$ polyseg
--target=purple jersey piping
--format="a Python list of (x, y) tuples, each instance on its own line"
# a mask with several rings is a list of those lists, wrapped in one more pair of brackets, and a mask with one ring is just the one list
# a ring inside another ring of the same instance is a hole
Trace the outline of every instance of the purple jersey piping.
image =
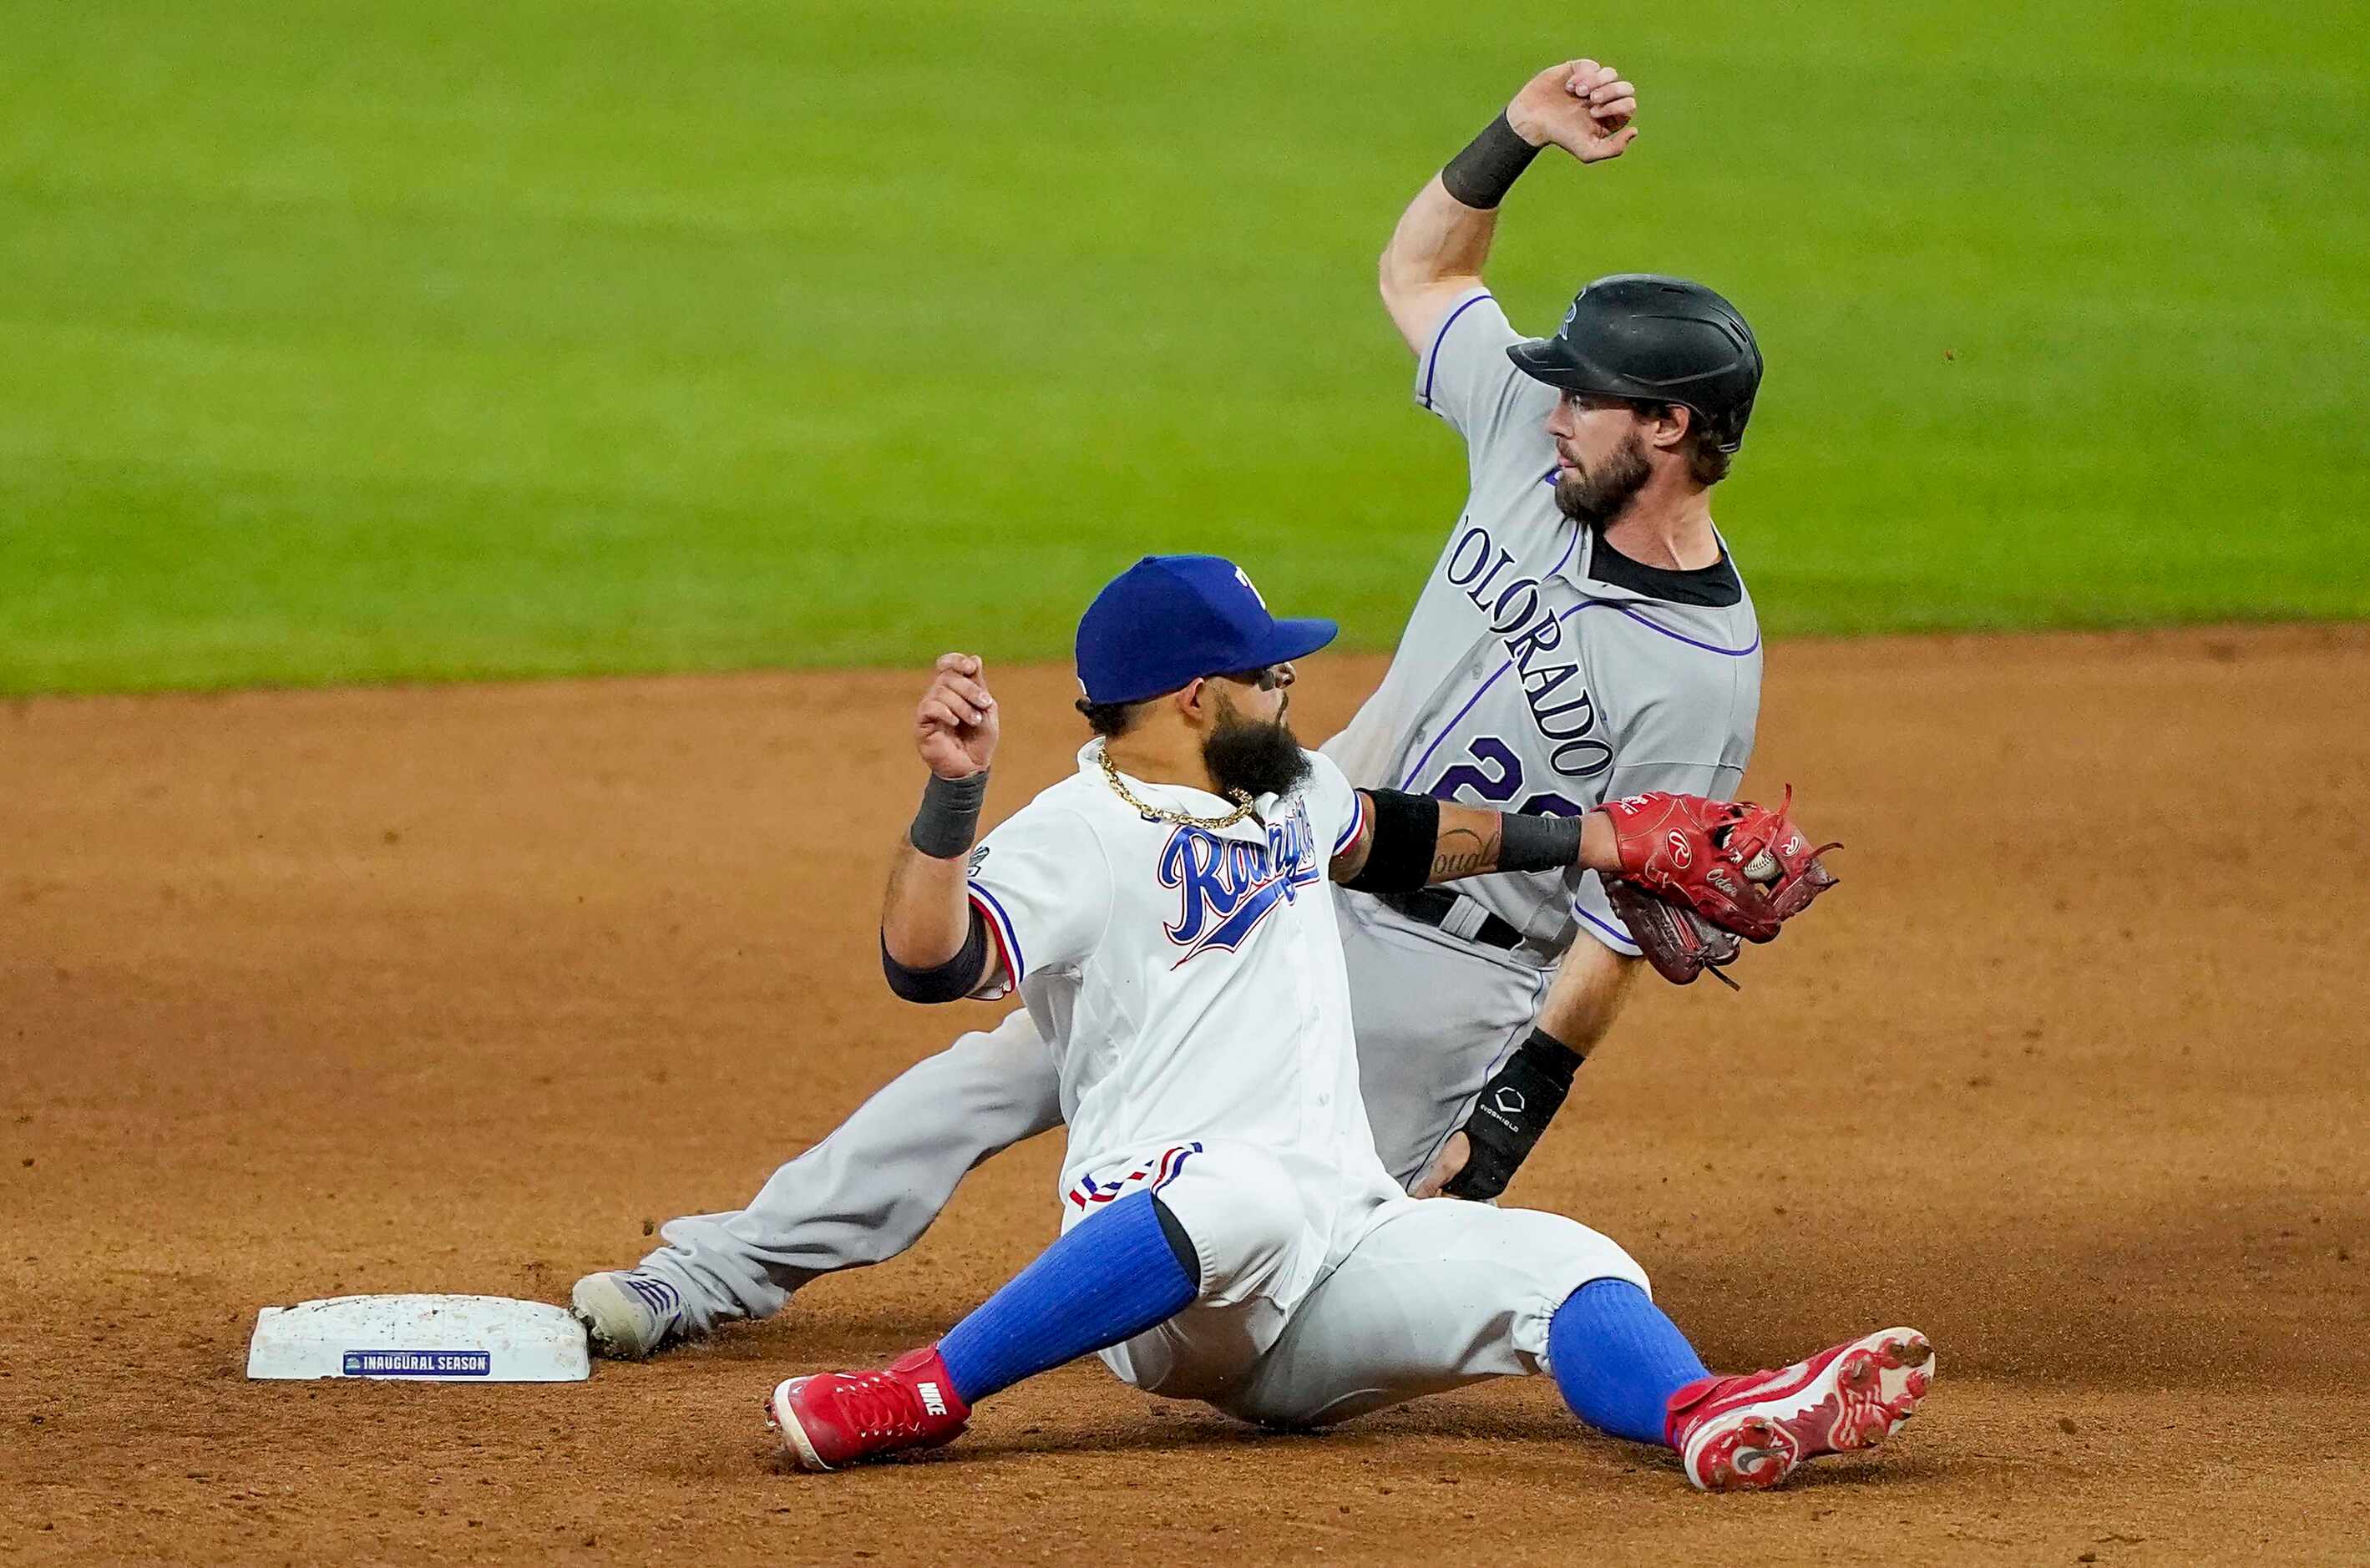
[[(1573, 524), (1573, 532), (1561, 555), (1547, 575), (1550, 578), (1559, 576), (1565, 566), (1573, 558), (1582, 526), (1576, 521)], [(1553, 476), (1552, 472), (1549, 476), (1550, 483)]]
[(1730, 648), (1698, 640), (1662, 625), (1623, 602), (1591, 599), (1580, 608), (1605, 607), (1613, 609), (1647, 628), (1671, 639), (1703, 651), (1728, 658), (1747, 658), (1761, 647), (1761, 639), (1756, 622), (1754, 640), (1743, 647)]
[(1416, 778), (1425, 768), (1439, 747), (1496, 681), (1513, 667), (1511, 658), (1482, 682), (1467, 703), (1435, 736), (1430, 747), (1404, 776), (1400, 786), (1402, 790), (1411, 789)]
[(1494, 296), (1485, 290), (1469, 296), (1448, 315), (1438, 329), (1425, 358), (1425, 376), (1420, 400), (1428, 411), (1434, 410), (1432, 394), (1436, 379), (1438, 353), (1449, 329), (1461, 315), (1475, 305)]
[(1611, 942), (1625, 949), (1642, 951), (1636, 940), (1625, 932), (1598, 918), (1588, 910), (1575, 903), (1572, 911), (1580, 920), (1593, 927)]

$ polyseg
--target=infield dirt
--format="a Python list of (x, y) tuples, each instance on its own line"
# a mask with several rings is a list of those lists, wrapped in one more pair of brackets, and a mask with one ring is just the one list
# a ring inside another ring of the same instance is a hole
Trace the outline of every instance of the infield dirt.
[[(2370, 627), (1790, 645), (1773, 649), (1754, 791), (1793, 782), (1847, 882), (1777, 947), (1747, 953), (1743, 995), (1646, 985), (1511, 1197), (1575, 1214), (1627, 1243), (1715, 1366), (1767, 1365), (1894, 1322), (1927, 1329), (1941, 1355), (1937, 1397), (1881, 1456), (1815, 1465), (1784, 1494), (1723, 1500), (1692, 1494), (1667, 1456), (1583, 1433), (1536, 1379), (1440, 1397), (1317, 1437), (1262, 1436), (1076, 1366), (997, 1398), (944, 1454), (835, 1476), (777, 1473), (759, 1426), (762, 1392), (787, 1371), (872, 1361), (932, 1335), (1052, 1237), (1053, 1140), (990, 1162), (911, 1256), (814, 1286), (781, 1319), (573, 1387), (247, 1384), (243, 1352), (258, 1306), (339, 1292), (431, 1288), (562, 1299), (577, 1273), (638, 1257), (651, 1220), (735, 1204), (892, 1073), (994, 1011), (906, 1008), (879, 982), (873, 932), (880, 873), (917, 783), (903, 725), (919, 676), (892, 672), (14, 703), (0, 711), (0, 1553), (32, 1560), (1190, 1561), (2370, 1562), (2370, 1114), (2359, 973), (2370, 915)], [(1065, 671), (1000, 671), (1007, 728), (992, 818), (1068, 768), (1077, 736)], [(1296, 694), (1304, 734), (1328, 734), (1381, 671), (1377, 659), (1312, 660)]]

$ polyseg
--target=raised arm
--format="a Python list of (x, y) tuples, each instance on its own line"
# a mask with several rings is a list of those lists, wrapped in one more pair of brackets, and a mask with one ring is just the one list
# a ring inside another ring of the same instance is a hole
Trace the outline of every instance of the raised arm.
[(1421, 355), (1441, 319), (1459, 295), (1478, 285), (1494, 235), (1498, 204), (1540, 148), (1555, 143), (1586, 165), (1619, 156), (1635, 137), (1636, 89), (1613, 68), (1586, 59), (1556, 64), (1530, 79), (1499, 117), (1421, 189), (1402, 215), (1380, 260), (1380, 288), (1385, 305), (1409, 348)]
[(949, 653), (938, 659), (930, 684), (916, 707), (914, 736), (918, 754), (931, 771), (920, 809), (895, 853), (880, 920), (883, 965), (892, 990), (911, 1001), (952, 1001), (969, 994), (987, 981), (994, 950), (968, 899), (966, 858), (972, 844), (1000, 727), (995, 704), (984, 683), (984, 665), (975, 656)]

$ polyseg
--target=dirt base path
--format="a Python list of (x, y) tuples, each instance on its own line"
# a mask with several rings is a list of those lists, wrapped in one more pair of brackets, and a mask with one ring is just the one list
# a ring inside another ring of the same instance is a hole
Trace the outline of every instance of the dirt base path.
[[(573, 1554), (663, 1562), (1312, 1560), (2147, 1562), (2370, 1561), (2370, 1089), (2360, 975), (2370, 900), (2370, 628), (1789, 646), (1775, 650), (1755, 789), (1798, 784), (1847, 883), (1779, 947), (1747, 955), (1744, 996), (1648, 986), (1513, 1196), (1573, 1213), (1627, 1242), (1715, 1365), (1761, 1366), (1897, 1321), (1932, 1333), (1944, 1372), (1930, 1409), (1879, 1459), (1830, 1462), (1769, 1498), (1701, 1498), (1663, 1455), (1582, 1433), (1543, 1383), (1512, 1382), (1431, 1401), (1317, 1438), (1262, 1436), (1076, 1367), (1000, 1397), (946, 1455), (832, 1478), (774, 1473), (758, 1427), (761, 1392), (785, 1371), (880, 1357), (930, 1335), (1050, 1239), (1054, 1146), (1042, 1140), (981, 1169), (913, 1256), (817, 1286), (780, 1320), (574, 1387), (247, 1384), (241, 1365), (257, 1307), (340, 1291), (442, 1289), (562, 1299), (577, 1273), (637, 1257), (650, 1220), (736, 1203), (896, 1070), (991, 1012), (907, 1009), (879, 984), (871, 934), (884, 854), (915, 793), (902, 724), (914, 677), (886, 673), (10, 704), (0, 721), (0, 1557), (351, 1562)], [(1067, 675), (1009, 671), (996, 815), (1070, 765)], [(1303, 730), (1329, 733), (1381, 666), (1340, 658), (1309, 667)]]

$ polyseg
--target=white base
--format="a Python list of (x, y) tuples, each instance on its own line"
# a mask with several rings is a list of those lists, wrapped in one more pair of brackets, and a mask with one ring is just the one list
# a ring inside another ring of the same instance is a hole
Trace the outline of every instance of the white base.
[(584, 1380), (591, 1374), (586, 1331), (565, 1309), (546, 1303), (476, 1295), (413, 1294), (341, 1297), (260, 1310), (247, 1369), (249, 1379), (392, 1379), (419, 1381), (537, 1382)]

